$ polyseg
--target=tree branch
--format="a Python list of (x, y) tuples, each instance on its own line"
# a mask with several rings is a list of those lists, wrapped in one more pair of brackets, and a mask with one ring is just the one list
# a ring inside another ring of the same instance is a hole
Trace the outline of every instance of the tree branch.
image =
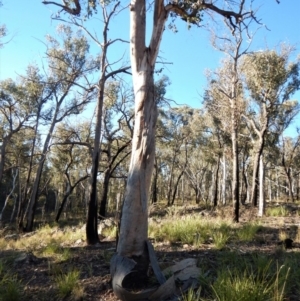
[(69, 7), (69, 3), (64, 0), (62, 1), (66, 4), (64, 5), (62, 5), (58, 3), (51, 1), (43, 1), (42, 3), (46, 5), (51, 4), (61, 7), (62, 9), (63, 10), (73, 15), (79, 15), (81, 11), (81, 7), (79, 1), (80, 0), (73, 0), (74, 5), (75, 3), (75, 8), (71, 8)]

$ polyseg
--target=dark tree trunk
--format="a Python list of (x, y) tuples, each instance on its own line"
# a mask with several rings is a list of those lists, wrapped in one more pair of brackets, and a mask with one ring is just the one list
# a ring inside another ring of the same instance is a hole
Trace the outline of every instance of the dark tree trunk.
[[(90, 197), (88, 205), (88, 211), (86, 227), (86, 233), (87, 243), (88, 245), (92, 245), (98, 243), (99, 243), (98, 231), (97, 224), (97, 191), (96, 187), (97, 183), (97, 174), (95, 171), (92, 175), (93, 179), (91, 179), (91, 186)], [(95, 157), (93, 164), (94, 168), (98, 171), (99, 159), (99, 152), (98, 152)]]
[(99, 210), (100, 220), (105, 218), (106, 216), (106, 211), (108, 195), (110, 178), (111, 174), (111, 170), (108, 168), (107, 168), (104, 174), (103, 190), (100, 202), (100, 206)]
[(158, 171), (157, 158), (155, 158), (155, 162), (154, 167), (155, 171), (152, 186), (153, 184), (152, 189), (152, 203), (155, 204), (157, 203), (158, 197), (157, 185), (158, 177)]
[(173, 193), (171, 203), (171, 205), (174, 205), (175, 200), (177, 191), (178, 189), (179, 182), (184, 173), (184, 169), (179, 175), (177, 179), (173, 189)]

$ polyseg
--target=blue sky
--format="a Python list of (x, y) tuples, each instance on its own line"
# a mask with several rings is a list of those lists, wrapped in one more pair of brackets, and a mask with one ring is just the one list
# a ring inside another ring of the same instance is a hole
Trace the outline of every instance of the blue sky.
[[(188, 30), (186, 24), (179, 19), (177, 25), (179, 32), (175, 34), (166, 28), (162, 41), (159, 61), (163, 60), (171, 64), (164, 65), (163, 74), (168, 76), (172, 83), (168, 91), (168, 97), (179, 103), (184, 103), (196, 107), (201, 107), (201, 96), (206, 85), (205, 70), (218, 67), (222, 54), (213, 49), (209, 41), (209, 31), (203, 28), (193, 28)], [(9, 31), (9, 38), (13, 39), (0, 50), (0, 80), (10, 77), (15, 79), (18, 74), (22, 74), (29, 63), (34, 62), (40, 63), (45, 51), (44, 38), (46, 34), (53, 34), (59, 22), (51, 20), (51, 14), (57, 11), (57, 7), (43, 5), (41, 0), (3, 0), (3, 6), (0, 10), (0, 23), (5, 23)], [(256, 35), (252, 50), (277, 47), (281, 42), (290, 43), (297, 48), (296, 54), (300, 54), (300, 37), (299, 22), (300, 0), (282, 0), (278, 5), (275, 0), (255, 0), (253, 6), (259, 8), (258, 17), (271, 30), (261, 29)], [(128, 40), (129, 34), (129, 11), (125, 9), (122, 14), (113, 20), (109, 33), (111, 38), (121, 37)], [(121, 54), (129, 61), (127, 44), (120, 44), (115, 47), (115, 53)], [(95, 31), (101, 27), (96, 19), (89, 26), (94, 27)], [(300, 99), (300, 93), (297, 93), (294, 98)], [(98, 51), (94, 45), (94, 51)], [(163, 66), (157, 65), (158, 69)]]

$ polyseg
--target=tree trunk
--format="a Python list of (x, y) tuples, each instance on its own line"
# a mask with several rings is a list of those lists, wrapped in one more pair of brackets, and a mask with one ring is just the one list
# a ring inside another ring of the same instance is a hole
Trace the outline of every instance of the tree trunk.
[(109, 187), (110, 176), (111, 171), (108, 167), (105, 171), (104, 175), (103, 188), (102, 194), (100, 202), (100, 206), (99, 210), (100, 220), (105, 218), (106, 216), (106, 212), (107, 202)]
[(8, 202), (14, 191), (16, 187), (17, 183), (17, 178), (19, 171), (19, 169), (16, 169), (16, 172), (14, 176), (14, 171), (13, 169), (11, 170), (13, 182), (12, 184), (13, 184), (10, 192), (6, 197), (2, 210), (0, 214), (0, 222), (2, 222), (3, 214), (7, 206)]
[(288, 195), (289, 201), (294, 202), (293, 187), (291, 172), (291, 168), (284, 168), (286, 176), (288, 187), (288, 191), (289, 189)]
[(178, 187), (180, 180), (184, 173), (184, 170), (182, 170), (179, 175), (174, 185), (172, 198), (171, 203), (171, 205), (174, 205), (175, 200), (177, 191), (178, 191)]
[(37, 113), (36, 122), (34, 130), (34, 135), (31, 148), (31, 152), (29, 165), (25, 184), (24, 191), (24, 196), (20, 195), (20, 199), (18, 215), (18, 226), (21, 231), (23, 228), (23, 224), (25, 209), (26, 204), (28, 196), (29, 185), (31, 176), (35, 150), (37, 137), (38, 137), (38, 130), (40, 118), (41, 109), (42, 109), (41, 105), (39, 105)]
[[(131, 158), (124, 200), (121, 217), (120, 232), (117, 248), (117, 254), (122, 257), (134, 259), (135, 263), (129, 274), (123, 278), (122, 287), (130, 287), (133, 283), (137, 286), (144, 285), (147, 278), (147, 273), (149, 265), (149, 258), (146, 245), (148, 236), (148, 201), (155, 156), (155, 129), (157, 117), (157, 109), (154, 90), (154, 68), (165, 23), (167, 16), (163, 1), (156, 1), (154, 9), (154, 24), (153, 33), (150, 42), (150, 47), (145, 47), (146, 33), (146, 2), (141, 0), (137, 1), (132, 0), (130, 6), (130, 15), (131, 31), (130, 35), (131, 51), (130, 49), (133, 82), (135, 98), (135, 122), (132, 143), (132, 149)], [(122, 265), (117, 265), (118, 270), (114, 272), (113, 279), (113, 287), (116, 294), (118, 294), (117, 284), (122, 272)]]
[(264, 170), (263, 155), (261, 155), (259, 161), (259, 201), (258, 216), (261, 217), (264, 215), (265, 211), (265, 201), (264, 184)]
[(45, 162), (48, 149), (52, 135), (53, 134), (56, 123), (56, 119), (59, 111), (59, 106), (57, 106), (55, 110), (54, 116), (53, 116), (50, 128), (45, 140), (41, 157), (39, 162), (37, 171), (33, 185), (33, 186), (30, 198), (28, 205), (25, 231), (28, 232), (32, 231), (35, 212), (36, 208), (36, 204), (38, 200), (39, 194), (39, 186), (42, 174), (43, 168)]
[(222, 198), (222, 204), (225, 205), (226, 203), (226, 175), (227, 177), (226, 161), (225, 150), (223, 153), (223, 159), (222, 166), (223, 164), (222, 181), (222, 186), (221, 184), (222, 190), (222, 194), (221, 192)]
[(170, 173), (170, 178), (168, 182), (168, 191), (167, 196), (168, 206), (171, 206), (172, 204), (171, 198), (173, 185), (173, 179), (174, 167), (175, 161), (174, 163), (176, 156), (176, 154), (174, 154), (171, 168)]
[(154, 169), (155, 167), (154, 177), (152, 185), (153, 185), (152, 188), (152, 204), (156, 204), (158, 199), (157, 184), (158, 186), (158, 163), (156, 157), (155, 160), (155, 164)]
[[(118, 254), (129, 257), (136, 256), (140, 257), (144, 255), (145, 245), (148, 236), (148, 214), (147, 205), (152, 172), (153, 170), (155, 150), (155, 127), (157, 115), (157, 111), (154, 94), (153, 69), (149, 66), (146, 70), (140, 73), (140, 81), (142, 85), (135, 90), (136, 95), (135, 104), (135, 121), (134, 134), (132, 144), (132, 153), (127, 183), (124, 203), (122, 211), (122, 215), (119, 242), (117, 249)], [(148, 261), (145, 265), (148, 269)]]
[(234, 210), (233, 219), (235, 222), (239, 222), (239, 172), (238, 152), (237, 133), (235, 129), (232, 134), (232, 138), (233, 158), (233, 164), (232, 189), (233, 206)]
[(253, 164), (253, 174), (252, 181), (251, 198), (250, 203), (251, 201), (252, 206), (256, 207), (257, 205), (258, 186), (259, 167), (259, 163), (260, 157), (262, 153), (264, 145), (264, 140), (261, 136), (259, 139), (259, 145), (257, 146), (257, 150), (255, 153)]
[(216, 207), (218, 203), (218, 182), (219, 174), (220, 162), (220, 158), (218, 158), (216, 170), (215, 180), (214, 187), (213, 202), (213, 206)]
[(6, 148), (8, 143), (8, 139), (5, 137), (2, 142), (2, 145), (0, 147), (0, 189), (1, 187), (4, 169), (5, 163)]

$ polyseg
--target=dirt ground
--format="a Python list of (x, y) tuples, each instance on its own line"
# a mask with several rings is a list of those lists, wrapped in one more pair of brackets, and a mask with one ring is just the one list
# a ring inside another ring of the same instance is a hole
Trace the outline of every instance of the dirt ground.
[[(0, 260), (5, 259), (10, 265), (11, 270), (18, 275), (25, 287), (23, 301), (55, 301), (62, 300), (57, 295), (57, 290), (52, 276), (59, 271), (69, 271), (71, 267), (80, 270), (80, 286), (84, 288), (84, 298), (81, 300), (115, 301), (119, 300), (114, 295), (111, 287), (110, 278), (110, 259), (115, 250), (115, 241), (107, 241), (103, 240), (100, 245), (91, 247), (82, 242), (68, 247), (71, 253), (68, 260), (58, 263), (52, 263), (50, 258), (36, 256), (32, 253), (26, 253), (19, 251), (0, 251)], [(228, 246), (239, 256), (249, 253), (254, 252), (264, 253), (270, 256), (274, 256), (278, 248), (279, 238), (279, 231), (290, 231), (293, 227), (297, 229), (300, 224), (300, 218), (297, 213), (287, 217), (263, 217), (260, 222), (266, 230), (263, 234), (261, 238), (250, 243), (232, 246)], [(163, 267), (169, 266), (185, 258), (195, 258), (200, 262), (213, 266), (220, 251), (214, 249), (213, 245), (209, 243), (203, 244), (196, 248), (186, 244), (172, 244), (160, 242), (154, 245), (159, 264)], [(250, 210), (242, 210), (241, 215), (241, 223), (247, 222), (253, 216)], [(299, 243), (295, 242), (292, 249), (285, 252), (295, 252), (299, 253), (300, 249)], [(214, 212), (208, 212), (198, 211), (202, 215), (217, 214)], [(71, 297), (63, 300), (73, 300)]]

